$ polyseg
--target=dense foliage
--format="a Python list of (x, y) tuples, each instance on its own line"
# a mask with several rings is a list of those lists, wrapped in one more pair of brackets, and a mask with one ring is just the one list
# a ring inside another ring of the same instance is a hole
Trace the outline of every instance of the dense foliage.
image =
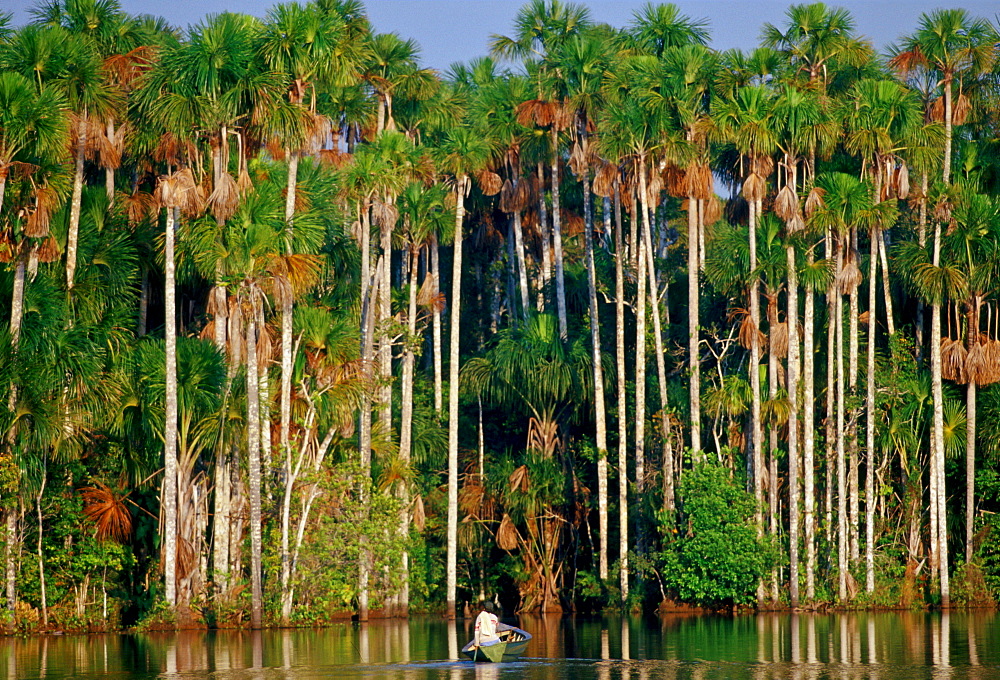
[(1000, 212), (997, 131), (999, 61), (997, 27), (962, 10), (931, 11), (882, 55), (859, 34), (849, 12), (819, 3), (793, 5), (752, 52), (710, 50), (708, 25), (666, 4), (644, 6), (624, 28), (596, 23), (582, 4), (533, 0), (519, 10), (512, 34), (494, 36), (491, 53), (440, 73), (421, 67), (414, 42), (374, 31), (357, 0), (278, 4), (262, 18), (223, 12), (181, 31), (154, 17), (128, 15), (115, 0), (44, 0), (21, 27), (0, 11), (0, 267), (0, 506), (6, 625), (23, 629), (318, 622), (375, 608), (403, 616), (411, 606), (454, 613), (463, 603), (492, 596), (519, 612), (651, 606), (659, 599), (713, 606), (914, 606), (982, 603), (999, 594)]

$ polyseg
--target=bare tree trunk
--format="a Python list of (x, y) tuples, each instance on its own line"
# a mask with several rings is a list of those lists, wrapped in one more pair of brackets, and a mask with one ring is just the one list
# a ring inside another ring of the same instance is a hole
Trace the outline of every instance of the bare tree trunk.
[(77, 260), (78, 237), (82, 203), (82, 192), (84, 176), (84, 162), (86, 138), (87, 112), (85, 108), (77, 126), (77, 134), (76, 147), (74, 153), (75, 163), (66, 251), (67, 288), (71, 290), (74, 286)]
[[(930, 343), (933, 414), (932, 433), (932, 458), (935, 471), (935, 478), (931, 492), (932, 503), (937, 506), (937, 535), (930, 540), (937, 545), (940, 591), (942, 608), (950, 608), (950, 590), (948, 566), (947, 523), (944, 458), (943, 388), (942, 384), (941, 339), (941, 301), (936, 299), (932, 305), (932, 325)], [(940, 266), (941, 224), (936, 221), (933, 260), (934, 266)], [(946, 119), (950, 120), (950, 86), (945, 88), (946, 96)], [(947, 183), (950, 155), (950, 144), (946, 147), (945, 164), (945, 180)]]
[[(849, 466), (848, 473), (849, 495), (849, 533), (850, 563), (854, 564), (860, 557), (859, 466), (858, 435), (858, 409), (852, 407), (848, 420), (848, 444)], [(849, 292), (849, 312), (848, 316), (849, 328), (848, 338), (849, 356), (848, 388), (852, 403), (857, 403), (857, 385), (859, 366), (858, 318), (859, 314), (859, 290), (855, 288)], [(857, 231), (855, 227), (851, 229), (851, 256), (857, 258), (859, 253)]]
[[(755, 272), (757, 265), (756, 235), (757, 221), (761, 208), (761, 201), (751, 201), (749, 219), (749, 265), (752, 278), (750, 284), (750, 317), (753, 328), (750, 351), (749, 372), (751, 391), (751, 425), (752, 435), (754, 492), (757, 510), (755, 516), (759, 538), (763, 536), (764, 475), (763, 434), (761, 426), (760, 375), (759, 369), (761, 348), (759, 344), (758, 335), (760, 323), (759, 294), (759, 282)], [(758, 585), (758, 603), (764, 599), (763, 580)]]
[(262, 588), (262, 535), (261, 490), (260, 430), (259, 407), (259, 374), (257, 356), (258, 308), (252, 291), (246, 323), (247, 383), (247, 431), (248, 453), (248, 475), (250, 503), (251, 565), (251, 627), (255, 629), (261, 628), (263, 611)]
[(162, 495), (164, 508), (163, 547), (165, 594), (166, 601), (172, 608), (177, 603), (176, 580), (176, 568), (178, 520), (177, 486), (178, 460), (177, 456), (178, 388), (176, 349), (176, 312), (175, 305), (176, 293), (175, 270), (175, 214), (173, 208), (167, 207), (166, 212), (165, 249), (165, 376), (164, 473)]
[(788, 273), (788, 292), (787, 301), (788, 311), (786, 317), (788, 332), (787, 378), (789, 406), (788, 433), (789, 537), (789, 588), (790, 604), (793, 609), (797, 608), (799, 603), (799, 507), (798, 410), (799, 352), (798, 329), (798, 291), (797, 266), (794, 246), (789, 245), (786, 250)]
[[(842, 601), (847, 599), (848, 554), (847, 517), (847, 481), (844, 444), (845, 426), (845, 389), (847, 383), (844, 368), (843, 296), (834, 283), (835, 297), (834, 309), (836, 328), (836, 347), (835, 351), (837, 372), (836, 456), (838, 508), (838, 598)], [(838, 243), (837, 254), (837, 272), (842, 271), (844, 258), (843, 245)]]
[(615, 240), (616, 332), (617, 407), (619, 433), (618, 450), (618, 477), (620, 538), (619, 545), (619, 579), (623, 602), (628, 597), (628, 537), (629, 533), (628, 484), (628, 426), (626, 392), (627, 380), (625, 354), (625, 319), (623, 259), (625, 255), (622, 230), (620, 184), (616, 177), (614, 185), (615, 193)]
[(517, 266), (522, 316), (523, 320), (527, 320), (530, 307), (529, 304), (529, 290), (523, 239), (523, 234), (520, 210), (514, 212), (513, 221), (513, 226), (514, 230)]
[[(865, 560), (866, 570), (866, 592), (873, 593), (875, 585), (874, 575), (874, 524), (876, 492), (874, 486), (874, 471), (876, 463), (875, 440), (875, 356), (876, 334), (876, 297), (879, 230), (877, 226), (873, 224), (870, 234), (871, 247), (869, 269), (868, 312), (868, 331), (866, 391), (866, 451), (867, 455), (865, 488), (866, 534)], [(881, 188), (876, 182), (876, 197)]]
[[(589, 173), (589, 169), (585, 169), (582, 179), (584, 198), (585, 224), (585, 244), (588, 281), (588, 290), (593, 369), (597, 457), (598, 496), (600, 545), (599, 550), (599, 575), (602, 582), (608, 578), (608, 495), (607, 438), (606, 412), (599, 313), (597, 295), (597, 280), (593, 238), (593, 211)], [(526, 280), (522, 270), (522, 297), (527, 312), (527, 293)], [(519, 261), (523, 267), (523, 250), (519, 248)], [(519, 219), (515, 223), (520, 226)]]
[[(392, 339), (387, 328), (378, 339), (379, 345), (379, 361), (381, 381), (380, 396), (379, 421), (383, 431), (383, 436), (387, 440), (391, 439), (392, 433)], [(393, 225), (386, 222), (380, 225), (381, 249), (384, 260), (380, 290), (379, 319), (385, 324), (392, 316), (391, 304), (392, 282), (392, 229)], [(393, 199), (388, 199), (386, 203), (393, 203)]]
[(18, 555), (20, 547), (20, 538), (18, 534), (19, 504), (14, 504), (5, 510), (5, 565), (6, 605), (9, 612), (14, 613), (16, 606), (16, 580)]
[[(640, 235), (637, 249), (638, 257), (636, 315), (636, 376), (635, 380), (636, 418), (635, 464), (636, 490), (640, 495), (644, 489), (645, 438), (646, 400), (646, 347), (647, 341), (646, 320), (647, 272), (648, 260), (645, 249), (646, 238)], [(645, 158), (640, 158), (639, 183), (641, 218), (644, 231), (649, 228), (649, 210)]]
[[(700, 231), (699, 206), (701, 202), (692, 195), (688, 195), (688, 307), (689, 345), (688, 349), (690, 378), (689, 393), (689, 404), (691, 424), (691, 443), (692, 455), (696, 461), (701, 459), (700, 405), (699, 310), (699, 237)], [(665, 394), (667, 386), (661, 385), (661, 393)], [(662, 357), (662, 352), (658, 347), (658, 357)], [(665, 399), (661, 407), (666, 408)], [(647, 242), (647, 250), (651, 246)], [(661, 383), (664, 376), (660, 375)]]
[[(286, 289), (280, 296), (281, 312), (281, 334), (280, 441), (281, 450), (286, 463), (285, 475), (290, 474), (291, 448), (290, 437), (293, 358), (293, 292), (289, 281)], [(293, 230), (297, 185), (297, 175), (299, 163), (299, 153), (291, 150), (288, 154), (288, 167), (284, 218), (286, 227), (286, 255), (293, 255)]]
[[(806, 288), (804, 308), (803, 369), (803, 387), (804, 391), (802, 408), (804, 437), (803, 438), (803, 503), (804, 537), (806, 557), (806, 599), (812, 601), (815, 597), (816, 548), (815, 543), (815, 463), (814, 459), (815, 445), (815, 378), (814, 374), (815, 332), (815, 292), (811, 286)], [(810, 267), (814, 259), (813, 252), (809, 248), (807, 257)]]
[[(438, 304), (433, 304), (432, 329), (433, 361), (434, 383), (434, 398), (435, 412), (440, 415), (443, 407), (443, 398), (442, 333), (441, 310)], [(436, 300), (440, 290), (440, 266), (438, 237), (434, 233), (430, 247), (430, 261), (434, 296)]]
[[(115, 170), (108, 166), (105, 170), (105, 182), (106, 194), (109, 206), (113, 206), (114, 202), (115, 180)], [(115, 127), (113, 119), (109, 119), (106, 124), (106, 134), (110, 143), (114, 145), (115, 137)]]
[[(363, 298), (361, 356), (362, 364), (370, 367), (374, 351), (374, 328), (379, 296), (379, 288), (382, 284), (382, 268), (386, 266), (385, 258), (381, 256), (371, 277), (371, 285), (366, 286), (366, 293)], [(363, 507), (367, 508), (371, 468), (372, 416), (371, 411), (372, 401), (367, 392), (362, 398), (359, 432), (359, 447), (362, 479), (360, 485), (360, 497)], [(367, 536), (361, 536), (362, 547), (359, 562), (359, 620), (363, 622), (368, 620), (369, 594), (368, 590), (370, 566), (369, 562), (370, 554), (367, 545)]]
[(552, 256), (548, 226), (547, 206), (545, 198), (545, 180), (544, 165), (540, 160), (537, 165), (537, 171), (539, 184), (538, 201), (540, 239), (542, 248), (542, 259), (537, 306), (539, 312), (544, 312), (546, 308), (546, 296), (545, 289), (552, 276)]
[(552, 134), (552, 151), (551, 178), (553, 241), (556, 283), (557, 311), (561, 338), (566, 338), (568, 325), (567, 320), (561, 223), (558, 139), (558, 134), (553, 127)]
[(41, 478), (41, 483), (36, 500), (36, 505), (38, 528), (37, 553), (37, 559), (39, 574), (40, 604), (43, 628), (48, 628), (48, 622), (47, 593), (45, 574), (43, 551), (43, 517), (41, 505), (43, 495), (46, 483), (47, 471), (47, 467), (45, 463), (45, 458), (43, 455), (43, 462)]
[[(403, 373), (402, 377), (400, 446), (399, 451), (400, 460), (408, 466), (411, 458), (413, 415), (413, 389), (415, 358), (411, 343), (416, 337), (418, 276), (417, 271), (418, 250), (414, 248), (410, 252), (412, 263), (410, 269), (409, 294), (407, 316), (408, 342), (404, 344)], [(400, 533), (404, 540), (409, 535), (410, 517), (410, 496), (409, 487), (406, 481), (401, 481), (399, 485), (399, 497), (401, 502)], [(408, 552), (404, 548), (401, 566), (402, 582), (399, 603), (402, 616), (408, 616), (409, 596), (409, 571)]]
[(447, 550), (446, 573), (446, 617), (452, 620), (456, 615), (458, 494), (458, 460), (460, 329), (461, 283), (462, 267), (462, 229), (465, 215), (464, 200), (468, 177), (464, 175), (458, 179), (456, 190), (456, 215), (454, 245), (452, 291), (450, 303), (450, 321), (449, 412), (448, 463)]

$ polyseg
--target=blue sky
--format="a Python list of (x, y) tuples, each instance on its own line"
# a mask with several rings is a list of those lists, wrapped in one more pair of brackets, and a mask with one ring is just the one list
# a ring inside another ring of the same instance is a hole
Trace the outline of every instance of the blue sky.
[[(487, 53), (490, 34), (510, 32), (514, 15), (523, 2), (504, 0), (366, 0), (369, 16), (379, 32), (394, 32), (417, 41), (422, 49), (422, 64), (443, 70), (456, 61), (464, 61)], [(868, 37), (878, 50), (913, 30), (921, 13), (940, 7), (963, 7), (974, 14), (995, 22), (1000, 4), (984, 0), (967, 0), (959, 4), (930, 0), (845, 0), (826, 4), (848, 8), (855, 17), (859, 33)], [(792, 2), (764, 0), (754, 2), (715, 0), (675, 0), (675, 4), (687, 15), (708, 20), (714, 48), (725, 49), (734, 47), (748, 49), (757, 44), (762, 24), (768, 22), (783, 25), (785, 11)], [(120, 0), (127, 12), (156, 14), (181, 27), (198, 22), (207, 14), (228, 10), (244, 12), (261, 16), (275, 3), (267, 0)], [(633, 12), (644, 4), (643, 0), (594, 1), (582, 3), (590, 7), (594, 19), (620, 27), (629, 24)], [(16, 25), (28, 19), (27, 9), (36, 4), (35, 0), (0, 0), (0, 9), (14, 12)]]

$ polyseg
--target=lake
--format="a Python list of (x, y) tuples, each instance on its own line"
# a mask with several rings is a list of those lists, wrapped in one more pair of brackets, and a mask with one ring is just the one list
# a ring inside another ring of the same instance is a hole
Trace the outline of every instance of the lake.
[(534, 636), (522, 661), (496, 665), (457, 660), (458, 650), (471, 636), (471, 619), (449, 623), (434, 617), (414, 617), (407, 621), (373, 621), (365, 625), (347, 623), (319, 629), (271, 630), (258, 632), (206, 631), (88, 636), (54, 635), (0, 639), (0, 677), (14, 679), (65, 679), (302, 680), (310, 678), (421, 680), (651, 680), (778, 679), (819, 680), (1000, 679), (1000, 622), (994, 610), (944, 613), (770, 614), (730, 616), (603, 617), (593, 618), (547, 616), (505, 620), (528, 630)]

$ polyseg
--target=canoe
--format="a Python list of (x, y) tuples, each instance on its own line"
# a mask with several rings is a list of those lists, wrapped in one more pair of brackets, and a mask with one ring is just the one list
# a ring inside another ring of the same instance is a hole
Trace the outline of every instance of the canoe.
[(532, 637), (530, 633), (523, 630), (500, 622), (497, 627), (497, 633), (500, 641), (490, 645), (485, 645), (474, 649), (474, 639), (468, 642), (462, 649), (462, 653), (472, 660), (479, 662), (496, 662), (517, 660), (525, 650)]

